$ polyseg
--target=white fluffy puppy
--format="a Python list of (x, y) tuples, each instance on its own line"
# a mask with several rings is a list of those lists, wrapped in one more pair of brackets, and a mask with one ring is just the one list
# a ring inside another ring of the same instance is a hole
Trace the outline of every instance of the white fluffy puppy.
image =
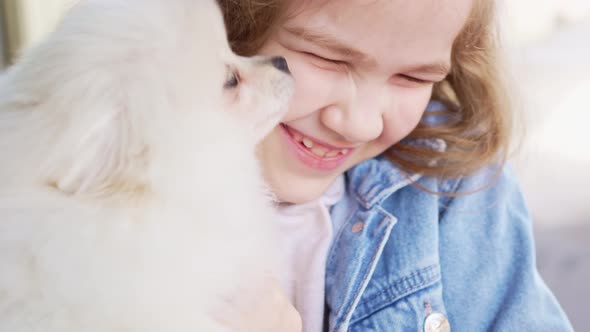
[(251, 295), (275, 262), (269, 256), (272, 234), (272, 210), (254, 155), (255, 143), (277, 123), (286, 110), (293, 84), (283, 58), (244, 59), (233, 55), (227, 44), (221, 15), (213, 0), (86, 0), (72, 8), (61, 25), (42, 44), (27, 53), (0, 80), (0, 331), (89, 332), (212, 331), (223, 330), (212, 317), (227, 309), (224, 319), (232, 320), (226, 301), (246, 288)]

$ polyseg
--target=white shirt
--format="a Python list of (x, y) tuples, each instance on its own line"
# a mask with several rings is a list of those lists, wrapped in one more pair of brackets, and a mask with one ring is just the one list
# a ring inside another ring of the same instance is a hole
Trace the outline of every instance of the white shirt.
[(324, 323), (325, 271), (328, 252), (333, 235), (333, 227), (329, 211), (330, 207), (340, 200), (344, 193), (344, 177), (340, 176), (320, 198), (307, 203), (296, 205), (279, 205), (279, 238), (283, 254), (283, 268), (281, 279), (283, 287), (291, 301), (302, 317), (303, 325), (303, 332), (322, 332)]

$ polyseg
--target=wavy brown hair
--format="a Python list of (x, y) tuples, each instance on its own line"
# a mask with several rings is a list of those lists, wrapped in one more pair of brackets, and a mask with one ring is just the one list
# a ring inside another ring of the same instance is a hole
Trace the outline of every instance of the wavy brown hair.
[[(512, 125), (510, 104), (500, 64), (499, 49), (499, 35), (496, 29), (496, 12), (493, 0), (476, 0), (468, 20), (456, 39), (452, 49), (452, 70), (445, 80), (435, 85), (432, 98), (443, 103), (441, 109), (426, 113), (421, 123), (406, 139), (390, 148), (386, 153), (389, 158), (407, 172), (440, 177), (456, 177), (470, 174), (489, 164), (502, 165), (507, 158)], [(236, 53), (246, 56), (254, 55), (265, 42), (279, 22), (280, 16), (284, 11), (285, 0), (218, 0), (224, 14), (230, 43)], [(414, 142), (424, 138), (437, 138), (446, 142), (446, 150), (441, 152)], [(428, 117), (436, 117), (438, 121), (428, 121)]]

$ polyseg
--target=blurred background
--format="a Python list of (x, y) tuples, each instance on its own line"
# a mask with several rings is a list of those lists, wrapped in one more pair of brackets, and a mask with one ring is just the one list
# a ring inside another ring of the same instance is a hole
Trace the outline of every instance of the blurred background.
[[(525, 130), (517, 133), (524, 138), (512, 160), (519, 174), (534, 219), (539, 270), (560, 301), (578, 331), (589, 331), (590, 317), (587, 302), (590, 298), (590, 143), (590, 0), (506, 0), (500, 3), (501, 22), (515, 101)], [(0, 66), (6, 66), (22, 49), (26, 49), (51, 29), (58, 21), (62, 14), (76, 0), (0, 0)]]
[(538, 266), (542, 276), (560, 301), (577, 331), (590, 331), (590, 312), (586, 301), (590, 298), (590, 169), (590, 0), (507, 0), (503, 3), (502, 14), (506, 53), (509, 58), (515, 102), (521, 112), (519, 116), (525, 128), (524, 140), (513, 159), (533, 216), (536, 235)]

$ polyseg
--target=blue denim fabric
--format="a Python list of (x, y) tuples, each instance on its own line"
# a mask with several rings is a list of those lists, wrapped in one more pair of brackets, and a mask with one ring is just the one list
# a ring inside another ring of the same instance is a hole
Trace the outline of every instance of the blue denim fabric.
[[(440, 312), (448, 317), (452, 331), (536, 331), (573, 331), (570, 323), (554, 297), (539, 276), (535, 264), (535, 255), (530, 216), (515, 177), (509, 166), (505, 167), (491, 186), (487, 186), (498, 174), (497, 170), (489, 168), (475, 175), (458, 180), (442, 181), (427, 177), (414, 176), (409, 178), (382, 156), (362, 163), (346, 173), (348, 193), (331, 211), (336, 234), (329, 253), (326, 272), (326, 299), (330, 331), (422, 331), (425, 318), (429, 312)], [(448, 193), (478, 191), (471, 194), (451, 198), (430, 194), (412, 185), (413, 181), (431, 191)]]

